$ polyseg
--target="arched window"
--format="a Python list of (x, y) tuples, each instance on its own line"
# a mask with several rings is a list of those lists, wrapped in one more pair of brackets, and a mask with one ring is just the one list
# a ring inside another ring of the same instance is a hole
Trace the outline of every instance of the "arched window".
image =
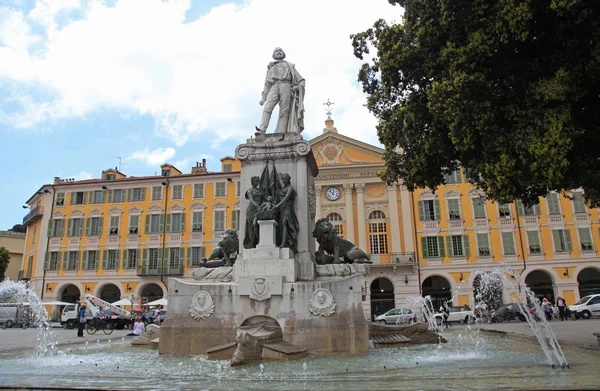
[(343, 238), (344, 230), (343, 232), (343, 227), (342, 218), (340, 214), (336, 213), (332, 213), (328, 214), (327, 218), (329, 221), (333, 226), (335, 230), (337, 235)]
[(387, 224), (385, 220), (386, 218), (385, 213), (379, 210), (375, 210), (369, 214), (369, 228), (370, 244), (371, 254), (388, 254)]

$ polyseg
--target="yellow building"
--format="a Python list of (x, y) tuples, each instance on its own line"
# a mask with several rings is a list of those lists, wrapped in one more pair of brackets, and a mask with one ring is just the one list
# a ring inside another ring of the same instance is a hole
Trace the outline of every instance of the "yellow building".
[(25, 243), (25, 233), (14, 232), (10, 231), (0, 231), (0, 247), (4, 247), (8, 250), (10, 258), (8, 267), (4, 275), (14, 281), (24, 278), (28, 278), (30, 276), (22, 274), (23, 254)]
[[(584, 204), (581, 190), (564, 195), (551, 193), (532, 208), (518, 203), (499, 205), (485, 200), (481, 191), (466, 183), (458, 171), (446, 177), (446, 184), (433, 193), (428, 188), (410, 192), (402, 184), (387, 186), (375, 174), (383, 168), (382, 149), (339, 134), (330, 117), (322, 134), (310, 141), (319, 169), (316, 185), (316, 219), (329, 218), (339, 234), (370, 254), (373, 263), (365, 279), (365, 315), (369, 317), (395, 307), (403, 307), (408, 296), (430, 295), (435, 301), (450, 300), (456, 305), (474, 305), (475, 272), (484, 272), (500, 265), (507, 265), (517, 270), (538, 295), (554, 300), (560, 294), (571, 304), (585, 294), (600, 291), (600, 259), (596, 250), (600, 243), (600, 217), (597, 209), (588, 209)], [(161, 176), (129, 177), (114, 169), (105, 170), (99, 180), (67, 181), (56, 178), (53, 184), (45, 185), (28, 201), (31, 211), (24, 220), (27, 231), (22, 272), (44, 299), (70, 301), (89, 292), (108, 301), (131, 297), (150, 301), (167, 295), (168, 277), (189, 275), (191, 268), (210, 252), (224, 230), (240, 226), (240, 162), (231, 157), (224, 157), (220, 172), (208, 173), (204, 161), (186, 174), (170, 164), (161, 165)], [(502, 301), (512, 300), (505, 292)]]

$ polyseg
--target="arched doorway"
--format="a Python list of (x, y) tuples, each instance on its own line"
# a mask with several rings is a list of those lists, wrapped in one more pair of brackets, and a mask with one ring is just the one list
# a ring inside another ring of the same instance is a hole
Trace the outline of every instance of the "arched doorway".
[(65, 286), (62, 290), (60, 294), (60, 301), (71, 303), (75, 303), (76, 301), (80, 300), (81, 294), (81, 293), (78, 287), (72, 284), (70, 284)]
[(476, 308), (485, 309), (491, 312), (499, 308), (503, 303), (503, 289), (502, 276), (496, 273), (487, 272), (483, 272), (477, 274), (473, 282), (473, 290), (475, 305)]
[(162, 288), (158, 285), (154, 283), (151, 283), (145, 286), (144, 286), (142, 290), (140, 295), (142, 298), (142, 302), (145, 303), (151, 302), (162, 298), (163, 296), (163, 292)]
[(449, 281), (445, 278), (440, 276), (432, 276), (425, 279), (422, 284), (422, 293), (423, 297), (430, 296), (434, 311), (436, 311), (440, 308), (444, 301), (450, 302), (452, 298), (452, 294)]
[(376, 278), (370, 285), (371, 320), (374, 320), (375, 316), (382, 314), (395, 307), (394, 292), (394, 287), (391, 281), (386, 278)]
[(103, 286), (101, 290), (98, 294), (100, 298), (101, 299), (110, 303), (112, 303), (119, 300), (120, 298), (121, 292), (117, 286), (113, 284), (108, 284), (104, 286)]
[(537, 298), (541, 301), (546, 298), (553, 303), (555, 302), (554, 289), (552, 279), (550, 275), (546, 271), (540, 270), (535, 270), (528, 274), (525, 279), (525, 283), (534, 293)]
[(600, 271), (595, 268), (588, 267), (584, 269), (578, 274), (577, 279), (579, 286), (579, 292), (581, 298), (588, 295), (600, 293)]

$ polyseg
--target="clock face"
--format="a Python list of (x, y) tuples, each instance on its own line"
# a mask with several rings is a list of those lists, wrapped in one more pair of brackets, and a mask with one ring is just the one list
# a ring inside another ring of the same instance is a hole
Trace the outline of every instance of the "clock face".
[(326, 195), (329, 200), (334, 201), (338, 199), (340, 195), (339, 191), (337, 188), (333, 187), (327, 190)]

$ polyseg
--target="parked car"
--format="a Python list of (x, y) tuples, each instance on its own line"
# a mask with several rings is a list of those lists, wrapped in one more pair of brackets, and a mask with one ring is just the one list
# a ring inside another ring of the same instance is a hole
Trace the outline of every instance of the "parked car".
[[(526, 319), (519, 307), (519, 303), (510, 303), (502, 306), (491, 314), (491, 321), (494, 323), (501, 323), (505, 321), (509, 321), (517, 319), (521, 321), (525, 321)], [(529, 311), (521, 305), (521, 308), (525, 311)]]
[(397, 309), (393, 309), (383, 314), (376, 317), (375, 320), (376, 322), (388, 324), (409, 324), (413, 323), (416, 319), (416, 313), (411, 309), (405, 309), (399, 308)]
[[(467, 304), (463, 306), (453, 306), (449, 308), (449, 312), (448, 323), (460, 323), (461, 321), (465, 323), (475, 323), (476, 318), (473, 312)], [(441, 325), (443, 322), (443, 313), (437, 313), (434, 315), (437, 325)]]
[(587, 320), (593, 316), (600, 316), (600, 294), (592, 294), (594, 295), (589, 295), (582, 298), (576, 303), (573, 305), (568, 307), (570, 314), (574, 315), (576, 319), (582, 318)]
[(25, 328), (34, 323), (33, 322), (31, 307), (29, 303), (0, 303), (0, 326), (4, 328), (19, 327)]

